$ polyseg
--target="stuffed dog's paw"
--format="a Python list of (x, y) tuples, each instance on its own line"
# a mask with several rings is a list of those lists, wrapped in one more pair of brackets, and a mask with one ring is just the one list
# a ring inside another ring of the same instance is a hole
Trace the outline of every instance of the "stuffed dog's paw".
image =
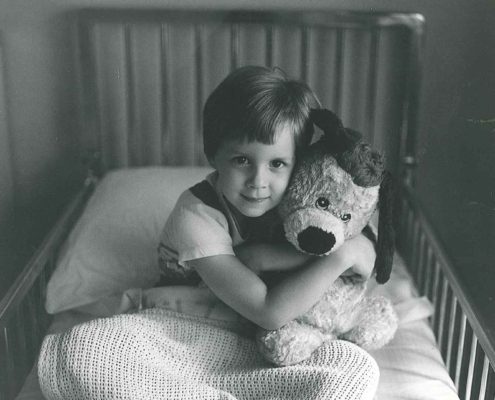
[(270, 331), (266, 330), (259, 330), (256, 337), (258, 348), (267, 361), (278, 366), (286, 366), (295, 364), (305, 360), (327, 339), (321, 332), (312, 326), (306, 325), (294, 320), (279, 329)]
[(354, 343), (367, 350), (374, 350), (382, 347), (388, 343), (393, 338), (398, 326), (398, 317), (390, 301), (384, 297), (378, 296), (377, 297), (365, 298), (361, 301), (358, 319), (356, 325), (349, 331), (343, 334), (340, 338), (347, 340)]

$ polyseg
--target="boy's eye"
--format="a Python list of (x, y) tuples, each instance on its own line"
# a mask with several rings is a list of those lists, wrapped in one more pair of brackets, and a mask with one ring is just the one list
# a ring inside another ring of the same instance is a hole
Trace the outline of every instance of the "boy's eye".
[(237, 165), (245, 165), (249, 162), (247, 157), (243, 156), (238, 156), (233, 158), (233, 162)]
[(277, 160), (275, 160), (271, 162), (271, 166), (274, 168), (278, 169), (283, 167), (284, 165), (285, 167), (285, 163), (283, 161)]

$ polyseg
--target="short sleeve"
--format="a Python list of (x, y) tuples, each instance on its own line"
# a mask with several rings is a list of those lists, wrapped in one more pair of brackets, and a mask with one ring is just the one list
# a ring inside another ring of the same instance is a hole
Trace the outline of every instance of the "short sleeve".
[(181, 266), (186, 261), (217, 255), (234, 255), (232, 238), (229, 233), (229, 227), (226, 217), (219, 211), (201, 202), (194, 202), (191, 204), (184, 204), (176, 206), (170, 215), (165, 225), (162, 235), (161, 242), (167, 247), (172, 249), (176, 252), (178, 262)]

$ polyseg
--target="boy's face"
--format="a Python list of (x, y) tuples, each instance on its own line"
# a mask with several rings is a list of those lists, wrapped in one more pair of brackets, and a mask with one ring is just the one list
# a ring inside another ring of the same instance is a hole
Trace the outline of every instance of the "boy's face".
[(295, 144), (293, 135), (289, 127), (280, 127), (276, 133), (274, 144), (264, 144), (259, 142), (235, 141), (227, 141), (219, 148), (211, 163), (218, 172), (218, 181), (219, 189), (228, 201), (243, 215), (249, 217), (259, 217), (279, 204), (286, 189), (295, 163)]

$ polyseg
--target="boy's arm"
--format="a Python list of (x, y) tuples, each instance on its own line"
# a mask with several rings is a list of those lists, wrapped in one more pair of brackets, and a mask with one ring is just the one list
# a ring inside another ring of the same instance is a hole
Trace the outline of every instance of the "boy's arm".
[(254, 272), (242, 264), (237, 257), (229, 255), (220, 255), (194, 260), (188, 263), (196, 270), (206, 284), (214, 293), (221, 300), (240, 314), (263, 328), (271, 330), (279, 328), (306, 311), (321, 297), (330, 282), (336, 279), (345, 269), (343, 262), (339, 262), (332, 266), (322, 263), (314, 263), (310, 267), (297, 270), (269, 290), (266, 285)]
[(288, 242), (274, 243), (266, 243), (245, 243), (235, 247), (234, 250), (236, 255), (242, 263), (255, 272), (274, 271), (281, 271), (292, 270), (300, 267), (315, 257), (304, 253), (298, 250)]
[[(277, 329), (308, 310), (318, 301), (331, 283), (347, 269), (356, 264), (360, 264), (361, 271), (368, 269), (370, 274), (373, 265), (369, 266), (369, 259), (374, 257), (374, 251), (370, 242), (355, 242), (351, 240), (330, 256), (312, 259), (308, 265), (291, 273), (282, 280), (272, 287), (268, 288), (262, 280), (251, 270), (244, 265), (237, 257), (229, 255), (220, 255), (193, 260), (188, 262), (198, 273), (211, 290), (224, 302), (239, 313), (256, 324), (266, 329)], [(359, 251), (355, 251), (357, 247), (361, 246), (365, 246)]]
[[(310, 262), (314, 259), (321, 258), (317, 256), (311, 256), (296, 249), (293, 245), (288, 242), (280, 243), (244, 243), (234, 248), (235, 253), (242, 263), (255, 272), (278, 271), (284, 271), (296, 269)], [(360, 233), (351, 243), (364, 241), (361, 247), (365, 246), (364, 242), (369, 242), (368, 237)], [(359, 271), (359, 265), (357, 265), (352, 272), (359, 275), (363, 275), (366, 271)], [(370, 254), (372, 259), (370, 264), (374, 264), (374, 254)], [(330, 255), (322, 257), (332, 257), (332, 253)]]

